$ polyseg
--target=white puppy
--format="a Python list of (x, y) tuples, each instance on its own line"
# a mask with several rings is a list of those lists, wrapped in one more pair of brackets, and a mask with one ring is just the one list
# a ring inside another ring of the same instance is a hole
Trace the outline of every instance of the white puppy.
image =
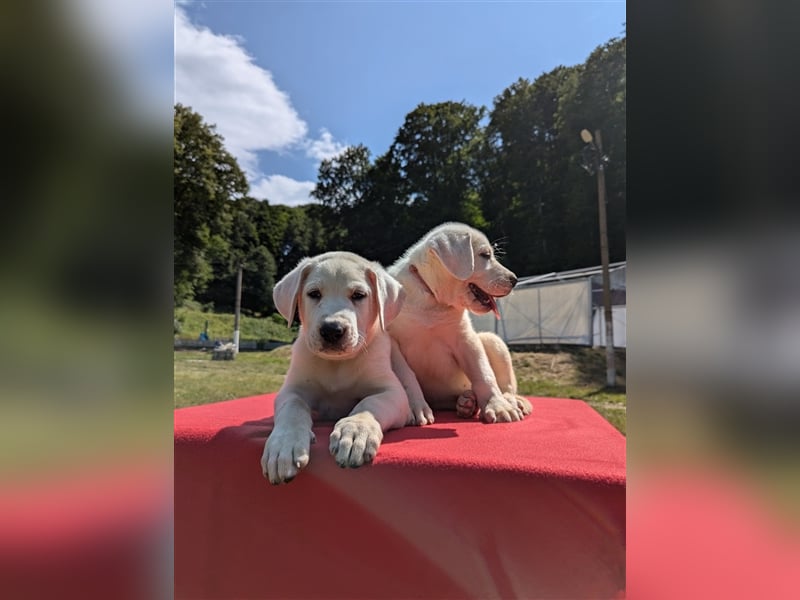
[[(531, 413), (532, 407), (527, 399), (517, 395), (517, 384), (509, 351), (501, 338), (491, 333), (475, 333), (467, 311), (481, 314), (498, 310), (494, 298), (509, 295), (517, 280), (516, 276), (497, 261), (492, 246), (484, 234), (464, 224), (446, 223), (432, 230), (406, 252), (388, 271), (402, 283), (406, 296), (400, 314), (390, 325), (389, 330), (416, 376), (425, 399), (435, 409), (456, 409), (460, 416), (473, 416), (478, 409), (484, 421), (491, 423), (516, 421)], [(407, 386), (412, 409), (422, 401), (411, 386)]]
[(403, 300), (403, 289), (380, 265), (348, 252), (330, 252), (300, 261), (297, 267), (276, 284), (273, 294), (277, 310), (291, 323), (297, 310), (301, 325), (298, 336), (293, 345), (290, 366), (284, 383), (276, 396), (274, 427), (266, 442), (261, 461), (263, 474), (273, 484), (291, 481), (308, 463), (310, 443), (315, 439), (312, 430), (313, 419), (337, 420), (330, 438), (330, 452), (341, 467), (358, 467), (374, 459), (386, 430), (402, 427), (412, 420), (406, 392), (392, 369), (392, 341), (385, 327), (397, 315)]

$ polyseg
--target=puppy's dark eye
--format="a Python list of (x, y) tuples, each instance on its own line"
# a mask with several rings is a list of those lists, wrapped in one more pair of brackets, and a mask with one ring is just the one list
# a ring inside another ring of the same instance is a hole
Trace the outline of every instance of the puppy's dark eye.
[(492, 258), (491, 257), (491, 252), (487, 251), (484, 251), (480, 253), (480, 256), (486, 259)]
[(354, 301), (358, 301), (363, 299), (366, 297), (366, 293), (365, 293), (361, 291), (357, 290), (352, 293), (351, 298)]
[(315, 299), (320, 299), (321, 297), (321, 292), (318, 290), (311, 290), (307, 292), (307, 296), (310, 298)]

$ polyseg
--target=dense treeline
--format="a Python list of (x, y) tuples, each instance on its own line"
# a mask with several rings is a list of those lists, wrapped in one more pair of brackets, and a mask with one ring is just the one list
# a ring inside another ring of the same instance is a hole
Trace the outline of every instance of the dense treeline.
[(502, 248), (504, 263), (521, 276), (599, 264), (597, 181), (582, 168), (581, 129), (602, 131), (603, 149), (609, 160), (606, 170), (610, 260), (625, 259), (625, 170), (626, 166), (625, 91), (626, 40), (622, 36), (597, 48), (582, 65), (556, 68), (532, 81), (521, 78), (495, 97), (491, 110), (456, 101), (419, 105), (407, 115), (388, 151), (373, 159), (365, 145), (351, 146), (338, 156), (322, 162), (313, 196), (319, 203), (292, 208), (250, 198), (245, 177), (214, 128), (186, 106), (175, 106), (175, 304), (194, 300), (223, 311), (232, 309), (237, 266), (244, 265), (242, 306), (245, 311), (264, 314), (272, 311), (272, 286), (304, 256), (344, 248), (389, 265), (428, 229), (448, 219), (466, 222), (481, 229)]

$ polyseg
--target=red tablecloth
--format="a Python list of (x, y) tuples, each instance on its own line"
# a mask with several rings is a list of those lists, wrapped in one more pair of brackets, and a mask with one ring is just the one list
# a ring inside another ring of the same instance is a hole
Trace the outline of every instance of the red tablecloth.
[(534, 413), (520, 423), (487, 425), (475, 420), (461, 420), (452, 413), (438, 413), (436, 424), (388, 432), (373, 464), (356, 470), (340, 469), (327, 451), (331, 424), (318, 424), (309, 466), (289, 485), (272, 486), (262, 477), (259, 462), (265, 440), (272, 427), (274, 394), (175, 410), (175, 597), (184, 598), (613, 598), (625, 595), (625, 438), (583, 401), (533, 397)]

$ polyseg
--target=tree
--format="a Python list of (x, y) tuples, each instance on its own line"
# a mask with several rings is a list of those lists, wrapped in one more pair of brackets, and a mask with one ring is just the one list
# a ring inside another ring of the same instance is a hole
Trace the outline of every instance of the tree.
[(409, 221), (407, 217), (408, 207), (397, 194), (402, 182), (388, 154), (379, 157), (373, 165), (370, 161), (370, 152), (364, 145), (347, 148), (337, 157), (323, 161), (319, 170), (317, 186), (311, 194), (322, 203), (324, 208), (317, 211), (319, 222), (323, 225), (328, 247), (350, 250), (372, 260), (376, 260), (385, 264), (394, 260), (405, 247), (408, 237), (398, 236), (399, 232), (405, 231)]
[(597, 224), (597, 188), (595, 179), (587, 176), (579, 165), (583, 143), (580, 139), (580, 131), (585, 128), (593, 133), (598, 129), (602, 131), (603, 150), (610, 160), (605, 172), (606, 177), (609, 248), (611, 261), (623, 260), (625, 256), (626, 154), (626, 38), (614, 38), (593, 51), (582, 66), (574, 85), (565, 91), (557, 121), (558, 127), (565, 142), (565, 154), (571, 161), (564, 181), (568, 184), (564, 194), (565, 206), (565, 224), (572, 230), (585, 232), (584, 236), (576, 237), (567, 250), (566, 260), (572, 267), (598, 263), (599, 236)]
[(353, 218), (354, 214), (362, 213), (367, 209), (370, 186), (370, 172), (372, 168), (369, 151), (363, 144), (346, 148), (342, 153), (335, 157), (322, 161), (318, 171), (317, 184), (310, 194), (328, 209), (321, 213), (329, 242), (334, 246), (347, 247), (349, 243), (360, 238), (359, 224), (363, 223), (363, 218)]
[(205, 291), (198, 294), (198, 300), (204, 303), (212, 303), (216, 310), (228, 312), (234, 310), (236, 282), (239, 266), (243, 271), (242, 299), (241, 306), (244, 313), (267, 313), (274, 310), (272, 294), (277, 269), (274, 257), (261, 241), (261, 233), (258, 226), (263, 220), (259, 218), (267, 204), (249, 197), (243, 197), (231, 203), (231, 226), (226, 246), (217, 252), (208, 254), (212, 261), (213, 277)]
[(508, 240), (508, 267), (523, 273), (535, 273), (559, 268), (565, 243), (563, 221), (562, 184), (566, 165), (563, 142), (555, 123), (564, 89), (575, 77), (576, 69), (561, 66), (531, 82), (521, 78), (495, 98), (487, 130), (486, 170), (482, 180), (484, 211), (491, 220), (490, 235)]
[(507, 240), (507, 265), (522, 275), (587, 266), (599, 263), (599, 247), (596, 180), (588, 176), (580, 166), (583, 144), (579, 136), (581, 129), (602, 129), (605, 153), (611, 158), (607, 172), (609, 240), (612, 260), (623, 260), (625, 253), (624, 216), (625, 192), (625, 40), (613, 39), (594, 51), (584, 64), (571, 67), (558, 67), (531, 82), (521, 78), (496, 97), (487, 127), (481, 184), (482, 209), (490, 224), (489, 237)]
[(302, 258), (314, 255), (329, 250), (324, 234), (324, 228), (320, 221), (322, 207), (313, 205), (292, 207), (280, 207), (287, 210), (287, 217), (280, 241), (278, 251), (275, 256), (277, 264), (278, 277), (281, 277), (293, 269)]
[(371, 167), (369, 150), (363, 144), (346, 148), (341, 154), (332, 158), (323, 160), (319, 168), (316, 185), (310, 195), (338, 213), (362, 205), (367, 195), (369, 183), (368, 175)]
[(231, 201), (247, 192), (248, 186), (244, 175), (232, 155), (225, 150), (222, 137), (215, 132), (214, 126), (205, 123), (200, 115), (180, 104), (176, 104), (174, 118), (174, 271), (175, 303), (179, 304), (204, 290), (213, 276), (213, 266), (209, 260), (209, 252), (218, 259), (225, 254), (232, 218)]
[(444, 102), (435, 104), (421, 104), (408, 114), (389, 151), (392, 166), (400, 176), (401, 190), (405, 203), (410, 206), (411, 222), (417, 237), (445, 220), (461, 221), (479, 228), (485, 227), (486, 223), (481, 212), (478, 191), (478, 163), (483, 134), (480, 122), (486, 110), (461, 102)]

